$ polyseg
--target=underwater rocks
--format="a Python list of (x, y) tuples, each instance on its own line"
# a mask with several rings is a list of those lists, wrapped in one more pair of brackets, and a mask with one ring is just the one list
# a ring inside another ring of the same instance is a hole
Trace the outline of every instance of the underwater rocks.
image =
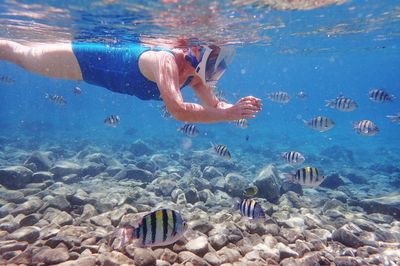
[(16, 189), (25, 187), (26, 184), (30, 183), (33, 172), (29, 169), (23, 166), (11, 166), (4, 168), (0, 169), (0, 184), (10, 189)]
[(254, 185), (258, 187), (258, 192), (257, 196), (262, 197), (266, 199), (271, 202), (275, 202), (279, 199), (280, 195), (280, 191), (282, 184), (282, 180), (280, 179), (276, 169), (274, 165), (271, 164), (263, 168), (261, 171), (253, 181)]
[(396, 194), (392, 195), (390, 195), (382, 197), (369, 199), (365, 199), (351, 200), (349, 203), (350, 205), (359, 206), (364, 209), (367, 213), (380, 213), (390, 215), (398, 219), (400, 218), (400, 195)]
[(124, 179), (131, 179), (141, 181), (146, 183), (151, 182), (154, 178), (154, 174), (149, 171), (142, 169), (139, 168), (133, 165), (129, 165), (129, 166), (119, 172), (114, 176), (117, 180)]
[(24, 165), (33, 164), (35, 165), (36, 171), (47, 171), (51, 168), (53, 163), (52, 162), (49, 157), (51, 156), (51, 153), (47, 152), (34, 151), (30, 156), (24, 163)]
[[(243, 190), (252, 181), (256, 168), (241, 162), (234, 166), (219, 162), (207, 152), (189, 153), (172, 157), (166, 155), (168, 151), (157, 154), (145, 149), (137, 154), (147, 153), (139, 157), (126, 150), (116, 150), (113, 158), (95, 147), (86, 147), (83, 151), (68, 149), (62, 153), (66, 156), (60, 161), (56, 161), (45, 171), (30, 154), (21, 153), (21, 163), (31, 156), (30, 167), (35, 170), (27, 183), (15, 189), (0, 186), (0, 264), (51, 265), (67, 266), (80, 265), (196, 265), (335, 265), (397, 265), (400, 258), (400, 224), (396, 207), (400, 203), (394, 195), (377, 198), (365, 199), (362, 194), (352, 193), (356, 189), (347, 174), (343, 173), (345, 184), (334, 190), (325, 188), (303, 189), (292, 183), (282, 182), (275, 167), (269, 164), (258, 174), (254, 181), (260, 192), (254, 197), (264, 209), (267, 217), (264, 221), (249, 220), (232, 207), (236, 196), (242, 196)], [(147, 212), (160, 208), (171, 208), (180, 212), (190, 228), (178, 242), (164, 247), (140, 248), (131, 243), (120, 250), (113, 250), (111, 245), (116, 228), (134, 226)], [(148, 144), (140, 140), (136, 148)]]
[(326, 177), (324, 181), (322, 182), (320, 186), (323, 187), (333, 189), (339, 188), (337, 187), (341, 186), (345, 185), (344, 181), (340, 178), (339, 174), (335, 173)]

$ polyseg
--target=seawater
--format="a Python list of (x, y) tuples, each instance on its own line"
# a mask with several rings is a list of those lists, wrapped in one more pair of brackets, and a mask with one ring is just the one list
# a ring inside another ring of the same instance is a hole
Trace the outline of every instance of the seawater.
[[(84, 83), (43, 77), (4, 61), (0, 62), (0, 74), (16, 81), (10, 84), (0, 83), (0, 169), (23, 165), (34, 173), (49, 172), (55, 176), (44, 177), (11, 187), (2, 186), (0, 196), (0, 246), (7, 246), (2, 252), (2, 263), (53, 264), (82, 259), (84, 249), (91, 249), (91, 263), (140, 263), (134, 250), (112, 251), (107, 236), (119, 227), (133, 223), (138, 217), (158, 208), (168, 207), (182, 212), (191, 229), (177, 244), (166, 247), (162, 252), (177, 254), (177, 259), (167, 262), (187, 265), (191, 263), (247, 265), (283, 264), (310, 265), (329, 263), (345, 263), (367, 265), (395, 265), (399, 263), (400, 143), (400, 126), (385, 117), (400, 112), (399, 43), (399, 5), (390, 1), (376, 3), (361, 1), (334, 5), (312, 10), (278, 10), (247, 5), (241, 12), (232, 7), (230, 11), (242, 33), (231, 24), (227, 24), (226, 37), (236, 49), (236, 56), (217, 86), (232, 104), (244, 96), (252, 95), (263, 100), (263, 109), (245, 130), (237, 128), (231, 123), (199, 124), (200, 136), (189, 139), (176, 130), (183, 123), (162, 117), (162, 102), (144, 101)], [(13, 39), (17, 41), (38, 40), (38, 34), (43, 31), (45, 39), (51, 41), (57, 36), (67, 39), (69, 31), (79, 41), (122, 42), (137, 41), (141, 35), (160, 37), (164, 33), (173, 39), (178, 33), (150, 23), (144, 28), (116, 27), (110, 13), (117, 12), (119, 20), (128, 24), (139, 20), (131, 6), (110, 5), (108, 11), (98, 9), (78, 10), (76, 1), (71, 5), (37, 2), (44, 7), (70, 11), (69, 16), (58, 18), (55, 23), (31, 16), (24, 17), (22, 11), (39, 12), (36, 6), (23, 2), (11, 6), (22, 13), (12, 14), (10, 7), (0, 15), (4, 27), (0, 32), (1, 39)], [(281, 152), (299, 150), (306, 158), (304, 165), (319, 167), (331, 182), (318, 188), (286, 193), (280, 190), (278, 199), (254, 196), (267, 211), (268, 219), (261, 223), (241, 217), (238, 210), (232, 208), (245, 186), (255, 181), (265, 167), (273, 168), (278, 178), (284, 180), (286, 174), (294, 172), (298, 168), (286, 164), (280, 157)], [(342, 112), (325, 107), (325, 100), (333, 99), (340, 95), (350, 97), (360, 105), (354, 112)], [(336, 122), (334, 129), (321, 133), (306, 127), (303, 122), (318, 115), (328, 116)], [(372, 120), (381, 129), (375, 137), (359, 136), (352, 128), (352, 123), (363, 119)], [(368, 99), (368, 90), (380, 87), (397, 97), (392, 103), (375, 103)], [(232, 160), (226, 161), (214, 155), (209, 142), (227, 145), (232, 155)], [(291, 101), (284, 105), (271, 102), (266, 95), (277, 90), (290, 93)], [(66, 106), (56, 106), (44, 97), (46, 93), (62, 95), (68, 100)], [(10, 19), (19, 14), (22, 27), (33, 22), (36, 37), (19, 28)], [(149, 178), (120, 174), (133, 166), (146, 170)], [(119, 115), (121, 121), (116, 128), (107, 127), (102, 121), (111, 114)], [(192, 247), (204, 235), (211, 246), (199, 251)], [(186, 102), (199, 102), (192, 91), (187, 87), (182, 91)], [(42, 255), (50, 249), (56, 259), (44, 262), (42, 257), (32, 255), (32, 249)], [(44, 156), (49, 165), (43, 167), (30, 163), (37, 154)], [(149, 253), (151, 265), (164, 259), (154, 247)], [(220, 10), (220, 19), (209, 20), (214, 23), (227, 23), (228, 11)], [(151, 10), (151, 4), (130, 3), (139, 10)], [(33, 238), (18, 235), (16, 230), (33, 230)], [(193, 36), (202, 25), (188, 26), (188, 35)], [(28, 215), (38, 217), (33, 224), (20, 222)], [(78, 239), (75, 243), (56, 239), (72, 235)], [(207, 31), (198, 31), (204, 42), (211, 41)], [(307, 93), (305, 100), (295, 97), (300, 90)], [(83, 93), (75, 96), (72, 89), (78, 85)], [(162, 5), (155, 5), (157, 12), (169, 10)], [(228, 239), (220, 245), (214, 240), (219, 237)], [(48, 228), (54, 228), (54, 235), (46, 235)], [(35, 207), (21, 210), (26, 202)], [(46, 25), (54, 26), (53, 31), (45, 32)], [(53, 221), (59, 214), (65, 221)], [(67, 25), (76, 15), (76, 24)], [(84, 241), (93, 246), (86, 248)]]

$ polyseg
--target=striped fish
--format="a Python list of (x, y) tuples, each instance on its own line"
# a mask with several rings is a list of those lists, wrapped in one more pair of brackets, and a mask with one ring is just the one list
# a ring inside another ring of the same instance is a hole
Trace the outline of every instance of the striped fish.
[(292, 164), (299, 164), (304, 162), (305, 160), (304, 156), (300, 153), (296, 151), (291, 151), (289, 152), (285, 152), (281, 154), (281, 156), (287, 163)]
[(298, 169), (294, 175), (289, 175), (289, 180), (291, 181), (299, 184), (306, 187), (317, 187), (322, 183), (325, 178), (316, 167), (305, 167), (304, 168)]
[(47, 99), (48, 99), (54, 103), (54, 104), (59, 105), (65, 105), (67, 102), (63, 96), (57, 95), (51, 95), (47, 93), (45, 95), (46, 100)]
[(244, 129), (248, 127), (248, 120), (243, 118), (244, 119), (234, 120), (233, 122), (236, 127)]
[(200, 132), (196, 125), (192, 124), (186, 124), (176, 130), (179, 131), (190, 137), (195, 137), (199, 135), (200, 133)]
[(117, 115), (112, 115), (110, 116), (106, 118), (105, 117), (104, 123), (109, 126), (114, 127), (115, 127), (119, 124), (120, 120), (119, 116)]
[(383, 103), (386, 102), (391, 102), (395, 99), (395, 95), (391, 95), (382, 89), (373, 89), (369, 91), (368, 95), (370, 100), (377, 102)]
[(1, 76), (0, 77), (0, 82), (4, 83), (5, 84), (10, 85), (15, 83), (15, 80), (8, 76), (3, 75)]
[(237, 202), (236, 207), (236, 209), (240, 210), (241, 215), (242, 215), (251, 219), (254, 219), (265, 218), (265, 214), (264, 211), (259, 203), (252, 199), (244, 199), (239, 202)]
[(372, 136), (376, 135), (379, 131), (379, 129), (372, 121), (368, 120), (362, 120), (353, 124), (353, 129), (359, 134), (366, 136)]
[(387, 115), (386, 117), (392, 122), (396, 123), (400, 123), (400, 112), (394, 115)]
[(279, 91), (277, 92), (275, 92), (267, 94), (268, 99), (269, 99), (274, 102), (283, 104), (287, 104), (290, 100), (290, 97), (288, 93), (287, 92)]
[(231, 159), (231, 155), (226, 145), (216, 144), (211, 143), (212, 147), (217, 154), (225, 159)]
[(120, 249), (134, 240), (135, 240), (134, 245), (140, 247), (145, 247), (164, 246), (172, 244), (181, 238), (187, 229), (189, 227), (181, 215), (176, 211), (169, 209), (159, 209), (161, 210), (154, 211), (144, 216), (139, 224), (136, 228), (126, 227), (118, 229), (116, 233), (116, 241), (114, 247), (116, 249)]
[(323, 116), (318, 116), (308, 121), (304, 120), (303, 119), (304, 124), (311, 128), (320, 132), (323, 132), (328, 130), (334, 127), (335, 123), (334, 121), (327, 117)]
[(341, 96), (340, 96), (335, 99), (329, 100), (326, 101), (326, 106), (337, 110), (342, 111), (349, 112), (355, 110), (358, 106), (358, 104), (353, 100), (349, 98)]

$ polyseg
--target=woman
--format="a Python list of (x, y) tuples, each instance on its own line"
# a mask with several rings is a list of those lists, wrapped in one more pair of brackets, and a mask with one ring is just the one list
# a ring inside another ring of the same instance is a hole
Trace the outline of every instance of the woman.
[[(116, 92), (132, 95), (144, 100), (163, 100), (168, 111), (178, 120), (188, 122), (213, 122), (237, 120), (244, 118), (254, 118), (256, 113), (261, 110), (261, 100), (251, 96), (244, 97), (233, 105), (218, 100), (213, 91), (212, 87), (223, 74), (233, 55), (233, 51), (227, 47), (209, 46), (198, 46), (185, 49), (161, 49), (153, 48), (141, 44), (113, 45), (90, 43), (72, 43), (37, 45), (23, 45), (9, 40), (0, 40), (0, 59), (12, 62), (30, 71), (51, 77), (75, 80), (82, 80), (95, 85), (101, 86)], [(202, 105), (184, 102), (180, 89), (189, 84), (203, 104)]]

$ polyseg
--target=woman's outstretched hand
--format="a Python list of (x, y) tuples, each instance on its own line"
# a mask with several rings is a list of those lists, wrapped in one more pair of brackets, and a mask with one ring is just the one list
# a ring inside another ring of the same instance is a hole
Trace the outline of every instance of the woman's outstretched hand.
[(252, 96), (248, 96), (241, 98), (237, 103), (230, 107), (226, 109), (225, 108), (227, 119), (228, 120), (236, 120), (246, 118), (254, 118), (256, 114), (257, 113), (262, 110), (262, 106), (261, 99), (256, 98)]

